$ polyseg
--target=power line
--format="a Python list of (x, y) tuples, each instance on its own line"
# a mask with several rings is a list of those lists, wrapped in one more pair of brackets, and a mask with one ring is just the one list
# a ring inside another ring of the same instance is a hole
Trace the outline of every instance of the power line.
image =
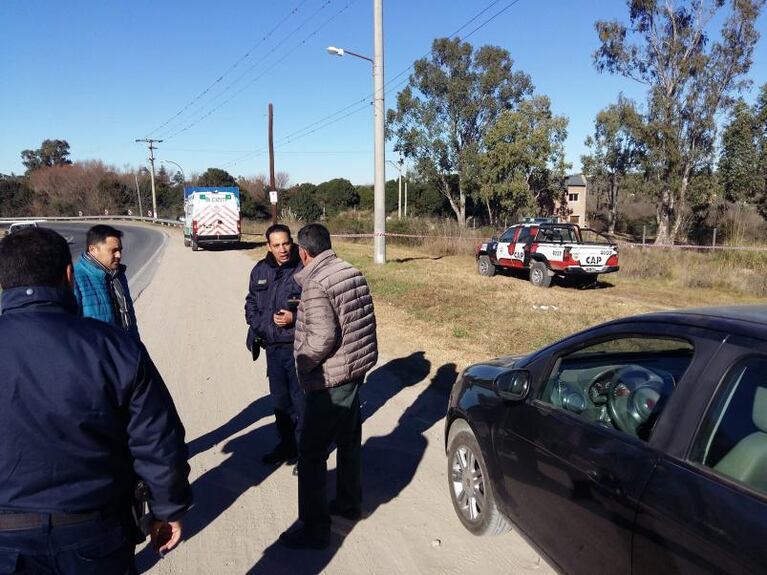
[[(370, 103), (369, 100), (374, 96), (374, 92), (365, 97), (350, 104), (280, 139), (277, 144), (278, 148), (292, 143), (340, 121), (367, 108)], [(486, 26), (521, 0), (512, 0), (465, 35), (463, 39), (467, 39)], [(502, 0), (494, 0), (454, 31), (449, 37), (454, 37), (499, 3)], [(266, 149), (260, 149), (248, 153), (227, 163), (223, 167), (232, 167), (245, 160), (253, 158), (265, 153)], [(411, 70), (415, 64), (411, 64), (386, 82), (385, 86), (390, 84)], [(387, 94), (408, 82), (410, 78), (406, 78), (384, 90)], [(429, 50), (419, 59), (428, 57), (431, 51)], [(351, 108), (356, 108), (350, 112), (336, 117)], [(355, 107), (364, 102), (365, 106)]]
[(175, 114), (148, 134), (149, 137), (163, 128), (172, 122), (203, 97), (241, 63), (248, 58), (254, 50), (264, 42), (290, 18), (295, 15), (298, 11), (308, 0), (302, 0), (268, 32), (258, 41), (254, 44), (236, 61), (214, 81), (203, 90)]
[[(259, 74), (251, 79), (227, 99), (183, 128), (177, 130), (165, 137), (166, 141), (192, 128), (213, 114), (231, 101), (256, 81), (261, 78), (287, 58), (321, 30), (338, 17), (352, 5), (357, 1), (355, 0), (349, 0), (344, 6), (321, 24), (290, 49), (285, 51), (283, 56), (277, 60), (269, 67), (265, 69)], [(269, 55), (275, 52), (282, 42), (269, 51), (261, 61), (265, 60)], [(324, 8), (332, 2), (332, 0), (327, 0), (320, 9)], [(237, 81), (255, 67), (255, 64), (244, 74), (239, 77)], [(227, 88), (231, 87), (234, 83), (231, 83)], [(225, 91), (218, 96), (223, 96)]]

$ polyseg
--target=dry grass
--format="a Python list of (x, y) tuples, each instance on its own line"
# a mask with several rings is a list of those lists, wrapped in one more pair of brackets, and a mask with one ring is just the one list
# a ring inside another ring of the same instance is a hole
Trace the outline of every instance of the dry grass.
[(767, 296), (767, 252), (730, 251), (696, 252), (687, 250), (633, 247), (635, 248), (624, 248), (621, 254), (621, 277), (648, 280), (661, 280), (670, 286), (677, 286), (684, 289), (708, 288), (735, 294), (758, 296), (762, 297)]

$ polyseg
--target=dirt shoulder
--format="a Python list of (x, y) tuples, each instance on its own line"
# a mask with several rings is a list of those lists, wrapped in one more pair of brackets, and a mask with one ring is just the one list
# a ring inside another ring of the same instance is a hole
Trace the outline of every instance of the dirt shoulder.
[[(139, 552), (139, 566), (152, 573), (464, 573), (468, 570), (485, 573), (552, 572), (516, 533), (497, 538), (476, 538), (464, 530), (453, 513), (447, 489), (442, 422), (450, 386), (465, 361), (452, 356), (453, 348), (441, 350), (429, 336), (428, 323), (413, 323), (409, 311), (396, 308), (383, 293), (376, 295), (381, 359), (363, 389), (363, 473), (365, 519), (357, 523), (334, 520), (332, 546), (325, 552), (287, 552), (275, 543), (280, 532), (292, 525), (297, 515), (296, 479), (288, 467), (268, 467), (260, 464), (260, 455), (271, 448), (276, 439), (263, 358), (254, 364), (245, 348), (244, 299), (253, 259), (247, 251), (192, 251), (184, 248), (179, 231), (169, 231), (169, 240), (154, 279), (136, 304), (143, 339), (166, 381), (187, 429), (196, 505), (186, 520), (186, 541), (162, 561), (147, 550)], [(365, 257), (361, 247), (358, 253), (339, 245), (339, 254), (352, 260)], [(335, 463), (330, 456), (331, 481)]]

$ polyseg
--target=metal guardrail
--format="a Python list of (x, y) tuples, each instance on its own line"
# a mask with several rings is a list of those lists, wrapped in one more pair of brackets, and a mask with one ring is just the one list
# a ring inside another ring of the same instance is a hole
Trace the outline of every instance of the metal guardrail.
[(53, 222), (60, 221), (136, 221), (140, 222), (173, 227), (183, 227), (183, 223), (176, 220), (124, 215), (109, 215), (107, 216), (66, 216), (44, 217), (33, 217), (29, 216), (25, 217), (6, 218), (0, 219), (0, 225), (8, 225), (16, 222), (31, 221), (42, 223), (49, 221)]

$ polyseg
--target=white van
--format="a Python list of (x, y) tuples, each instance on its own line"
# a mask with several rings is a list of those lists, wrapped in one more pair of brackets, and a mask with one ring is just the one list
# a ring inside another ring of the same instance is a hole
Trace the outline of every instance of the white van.
[(236, 244), (240, 242), (241, 236), (241, 226), (239, 188), (235, 187), (190, 187), (184, 189), (184, 207), (185, 211), (184, 232), (184, 245), (197, 252), (200, 246), (216, 244)]

